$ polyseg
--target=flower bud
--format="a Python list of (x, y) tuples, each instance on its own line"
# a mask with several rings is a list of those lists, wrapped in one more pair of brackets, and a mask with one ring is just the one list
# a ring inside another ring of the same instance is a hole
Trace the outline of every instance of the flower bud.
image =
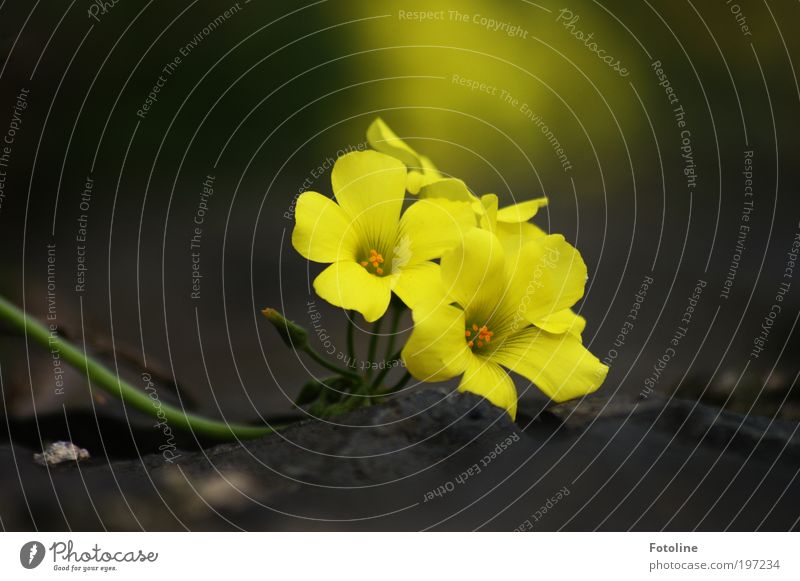
[(308, 344), (308, 338), (307, 331), (293, 322), (287, 319), (280, 313), (276, 310), (272, 308), (266, 308), (261, 312), (274, 326), (287, 346), (293, 348), (303, 350)]

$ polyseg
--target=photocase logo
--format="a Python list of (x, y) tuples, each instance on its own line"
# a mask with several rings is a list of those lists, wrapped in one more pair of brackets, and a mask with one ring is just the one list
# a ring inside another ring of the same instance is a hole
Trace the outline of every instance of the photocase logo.
[(40, 565), (45, 556), (45, 548), (42, 543), (35, 541), (30, 541), (23, 545), (20, 551), (20, 561), (23, 567), (27, 569), (33, 569)]

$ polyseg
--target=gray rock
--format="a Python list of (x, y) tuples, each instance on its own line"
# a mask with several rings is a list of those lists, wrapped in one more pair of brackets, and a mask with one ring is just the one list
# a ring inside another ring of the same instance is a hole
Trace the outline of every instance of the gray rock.
[[(85, 442), (93, 457), (87, 462), (41, 467), (30, 461), (31, 453), (17, 445), (0, 445), (0, 518), (6, 529), (223, 530), (516, 530), (788, 530), (797, 528), (800, 509), (793, 500), (799, 492), (796, 423), (777, 424), (679, 400), (657, 399), (646, 402), (589, 400), (543, 409), (522, 409), (516, 424), (502, 411), (477, 396), (426, 388), (328, 422), (305, 421), (258, 440), (180, 451), (172, 463), (157, 453), (114, 460)], [(123, 428), (103, 437), (124, 437)], [(100, 422), (101, 430), (114, 431)]]

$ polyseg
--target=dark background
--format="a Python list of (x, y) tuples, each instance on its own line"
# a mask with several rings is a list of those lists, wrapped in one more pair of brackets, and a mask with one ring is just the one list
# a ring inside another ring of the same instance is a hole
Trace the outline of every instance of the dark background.
[[(800, 8), (792, 2), (740, 2), (751, 35), (745, 36), (726, 2), (573, 2), (566, 7), (581, 18), (575, 24), (630, 70), (629, 77), (618, 76), (555, 20), (563, 4), (548, 2), (249, 2), (197, 45), (172, 74), (145, 120), (136, 115), (164, 65), (231, 4), (223, 2), (120, 2), (96, 21), (88, 17), (89, 2), (71, 2), (4, 2), (0, 8), (0, 133), (5, 133), (19, 90), (30, 89), (29, 103), (14, 145), (0, 217), (0, 292), (40, 318), (47, 313), (47, 244), (56, 244), (57, 323), (72, 338), (85, 337), (90, 349), (116, 355), (124, 374), (139, 383), (141, 363), (178, 382), (183, 403), (200, 412), (239, 421), (298, 412), (290, 401), (315, 367), (286, 349), (258, 313), (265, 306), (277, 307), (301, 324), (310, 325), (306, 302), (315, 299), (309, 283), (319, 270), (294, 252), (289, 242), (293, 221), (285, 217), (301, 185), (328, 157), (364, 141), (367, 126), (378, 115), (447, 173), (463, 178), (477, 193), (496, 192), (505, 203), (546, 195), (551, 203), (535, 220), (541, 227), (564, 234), (581, 251), (589, 267), (588, 292), (578, 307), (588, 320), (584, 341), (601, 360), (615, 347), (618, 353), (600, 395), (638, 396), (675, 331), (698, 279), (708, 281), (686, 335), (656, 389), (763, 416), (796, 419), (798, 280), (794, 279), (760, 357), (749, 355), (782, 279), (790, 246), (799, 230), (797, 36)], [(4, 412), (17, 419), (98, 407), (109, 415), (120, 414), (119, 405), (99, 395), (92, 402), (80, 376), (71, 373), (64, 395), (55, 393), (48, 353), (9, 332), (0, 337)], [(454, 74), (505, 89), (543, 118), (568, 155), (573, 169), (565, 172), (541, 131), (503, 99), (452, 83)], [(687, 189), (679, 128), (650, 63), (659, 59), (685, 111), (698, 178), (694, 190)], [(744, 151), (753, 150), (754, 207), (740, 263), (728, 300), (719, 296), (735, 250), (744, 199)], [(203, 232), (201, 299), (192, 300), (191, 223), (207, 174), (216, 178)], [(75, 292), (79, 206), (87, 175), (95, 180), (88, 221), (86, 291)], [(613, 344), (645, 276), (654, 278), (634, 328), (621, 348)], [(448, 9), (519, 25), (528, 38), (512, 37), (471, 22), (450, 21)], [(325, 328), (337, 345), (345, 344), (343, 315), (316, 298)], [(445, 20), (420, 23), (399, 18), (399, 10), (444, 10)], [(314, 180), (312, 188), (330, 195), (329, 171)]]

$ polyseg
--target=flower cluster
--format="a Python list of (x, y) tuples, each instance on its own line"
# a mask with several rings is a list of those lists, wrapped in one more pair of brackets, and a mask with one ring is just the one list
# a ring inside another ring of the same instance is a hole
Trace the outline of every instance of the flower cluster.
[[(362, 314), (367, 322), (379, 321), (389, 309), (393, 295), (410, 310), (414, 327), (402, 351), (402, 360), (409, 373), (419, 381), (438, 382), (460, 377), (459, 389), (480, 394), (515, 417), (518, 395), (508, 370), (525, 377), (555, 402), (590, 394), (602, 384), (608, 369), (583, 346), (581, 336), (586, 321), (570, 309), (583, 295), (588, 272), (579, 252), (560, 235), (549, 235), (530, 222), (547, 200), (541, 197), (499, 209), (496, 194), (475, 195), (462, 180), (444, 176), (435, 165), (404, 142), (379, 118), (371, 124), (366, 135), (373, 150), (353, 152), (338, 158), (332, 170), (331, 181), (335, 200), (316, 192), (305, 192), (298, 198), (292, 244), (308, 260), (329, 265), (313, 281), (315, 292), (330, 304)], [(381, 393), (378, 380), (369, 384), (374, 393)]]

